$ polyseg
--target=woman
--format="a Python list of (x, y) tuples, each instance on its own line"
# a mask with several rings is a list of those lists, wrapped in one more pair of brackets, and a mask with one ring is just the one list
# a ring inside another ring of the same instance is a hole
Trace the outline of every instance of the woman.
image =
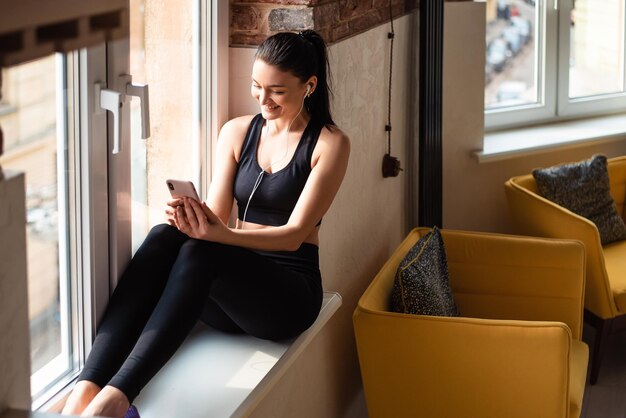
[[(339, 188), (347, 167), (350, 148), (349, 138), (335, 126), (330, 113), (326, 47), (321, 37), (313, 30), (298, 34), (282, 33), (271, 36), (257, 50), (253, 67), (251, 93), (262, 109), (260, 115), (239, 117), (226, 123), (220, 133), (214, 175), (206, 203), (187, 198), (170, 200), (166, 212), (168, 223), (154, 227), (129, 264), (111, 298), (85, 366), (72, 393), (62, 413), (123, 417), (137, 394), (176, 351), (198, 319), (226, 332), (245, 332), (260, 338), (281, 339), (298, 335), (314, 322), (321, 306), (322, 290), (318, 259), (319, 227)], [(227, 226), (234, 199), (238, 202), (238, 218), (234, 229)]]

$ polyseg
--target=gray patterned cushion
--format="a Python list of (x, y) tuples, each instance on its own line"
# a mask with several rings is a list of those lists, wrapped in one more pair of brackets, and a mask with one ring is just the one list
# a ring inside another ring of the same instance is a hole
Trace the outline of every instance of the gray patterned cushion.
[(428, 234), (421, 238), (417, 242), (409, 251), (398, 267), (391, 297), (391, 310), (395, 312), (424, 315), (449, 316), (459, 316), (449, 284), (447, 262), (443, 240), (438, 229), (434, 227)]
[(610, 193), (610, 187), (606, 157), (602, 155), (594, 155), (591, 159), (575, 163), (534, 170), (533, 174), (540, 194), (546, 198), (593, 222), (597, 227), (603, 245), (612, 242), (626, 239), (626, 226), (617, 211), (617, 207)]

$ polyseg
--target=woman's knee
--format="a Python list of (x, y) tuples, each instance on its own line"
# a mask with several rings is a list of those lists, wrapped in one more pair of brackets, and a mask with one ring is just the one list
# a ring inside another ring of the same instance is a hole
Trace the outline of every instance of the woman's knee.
[(189, 237), (174, 227), (168, 224), (158, 224), (151, 228), (144, 241), (144, 245), (161, 247), (163, 248), (178, 249)]
[(206, 260), (211, 260), (212, 263), (218, 263), (225, 258), (229, 258), (229, 246), (222, 244), (203, 240), (193, 239), (188, 239), (181, 247), (179, 254), (179, 258), (187, 259), (194, 261), (199, 259)]
[(173, 267), (170, 279), (181, 280), (188, 282), (192, 280), (208, 281), (213, 274), (215, 268), (216, 262), (220, 258), (213, 256), (215, 252), (211, 243), (204, 241), (193, 239), (187, 239), (181, 246), (175, 263)]
[(151, 228), (146, 238), (147, 239), (152, 239), (165, 236), (168, 237), (172, 237), (176, 236), (179, 237), (184, 234), (174, 227), (168, 224), (164, 223), (162, 224), (158, 224)]

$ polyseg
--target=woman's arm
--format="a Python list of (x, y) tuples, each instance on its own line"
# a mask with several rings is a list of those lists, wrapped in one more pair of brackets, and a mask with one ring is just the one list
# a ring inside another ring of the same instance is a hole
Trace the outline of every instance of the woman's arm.
[(233, 185), (240, 153), (246, 131), (252, 117), (246, 116), (231, 120), (224, 125), (220, 132), (216, 147), (216, 157), (214, 160), (214, 168), (211, 183), (209, 189), (207, 203), (212, 212), (219, 217), (224, 224), (228, 224), (233, 205)]
[(263, 250), (296, 250), (310, 234), (329, 208), (341, 184), (347, 168), (350, 149), (350, 142), (347, 136), (337, 129), (332, 132), (324, 129), (318, 141), (314, 155), (314, 165), (304, 188), (287, 224), (273, 228), (242, 230), (229, 229), (221, 219), (206, 205), (197, 203), (189, 199), (185, 199), (185, 204), (178, 214), (180, 219), (185, 213), (187, 221), (182, 220), (179, 229), (192, 237), (233, 245)]
[[(208, 207), (224, 224), (228, 224), (233, 205), (233, 184), (238, 162), (246, 131), (253, 116), (243, 116), (229, 121), (221, 128), (216, 147), (216, 157), (214, 160), (214, 168), (211, 183), (209, 189), (207, 201)], [(175, 209), (183, 204), (182, 199), (174, 199), (167, 202), (168, 207), (166, 210), (167, 221), (174, 226), (177, 226), (174, 217)]]

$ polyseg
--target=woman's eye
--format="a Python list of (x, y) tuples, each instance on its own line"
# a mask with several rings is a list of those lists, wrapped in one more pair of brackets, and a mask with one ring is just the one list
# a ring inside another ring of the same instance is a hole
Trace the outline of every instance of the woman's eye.
[(274, 91), (271, 93), (278, 95), (282, 95), (286, 93), (283, 91)]

